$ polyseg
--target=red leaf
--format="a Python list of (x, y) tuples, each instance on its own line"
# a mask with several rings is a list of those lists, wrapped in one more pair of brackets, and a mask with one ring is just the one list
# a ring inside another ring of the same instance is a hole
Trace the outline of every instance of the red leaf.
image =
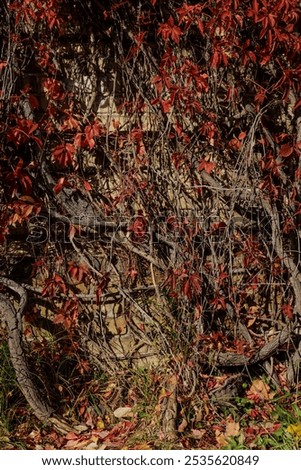
[(14, 176), (16, 177), (20, 177), (22, 168), (23, 168), (24, 163), (23, 159), (20, 158), (14, 171)]
[(92, 189), (92, 187), (88, 181), (84, 180), (84, 183), (83, 181), (84, 186), (87, 191), (91, 191)]
[(163, 109), (164, 113), (166, 113), (170, 112), (172, 104), (170, 99), (168, 100), (159, 100), (161, 101), (161, 105)]
[(53, 78), (48, 78), (43, 81), (43, 86), (44, 90), (48, 96), (48, 98), (54, 101), (58, 101), (66, 99), (65, 98), (65, 94), (63, 90), (62, 84), (57, 80)]
[(200, 171), (205, 170), (209, 175), (215, 167), (217, 165), (213, 162), (211, 162), (204, 160), (202, 160), (199, 164), (198, 168)]
[(158, 93), (161, 94), (163, 87), (162, 78), (158, 75), (151, 79), (151, 83), (154, 84)]
[(74, 129), (78, 130), (80, 127), (78, 120), (73, 117), (72, 115), (68, 115), (63, 124), (61, 128), (63, 130), (61, 131), (70, 130), (74, 130)]
[(296, 110), (300, 105), (301, 107), (301, 98), (298, 100), (297, 100), (294, 106), (294, 110)]
[(75, 154), (75, 146), (69, 143), (63, 144), (58, 145), (53, 149), (52, 154), (53, 160), (54, 160), (62, 166), (65, 166), (70, 165), (73, 163), (73, 159)]
[(57, 314), (56, 314), (53, 319), (53, 323), (56, 324), (63, 324), (65, 320), (65, 319), (64, 315), (61, 313)]
[(183, 292), (185, 296), (189, 299), (192, 299), (193, 296), (197, 296), (200, 294), (201, 290), (201, 279), (199, 274), (197, 273), (192, 273), (184, 283), (183, 288)]
[(259, 9), (257, 0), (253, 0), (253, 9), (255, 16), (256, 17), (257, 17)]
[(74, 138), (74, 145), (77, 149), (77, 147), (81, 148), (85, 148), (89, 146), (89, 145), (86, 138), (85, 134), (81, 133), (77, 133)]
[(19, 180), (22, 187), (25, 193), (26, 194), (30, 194), (32, 190), (32, 183), (31, 178), (27, 175), (22, 174), (22, 175)]
[(55, 194), (58, 194), (62, 189), (65, 185), (65, 179), (63, 176), (61, 179), (60, 177), (57, 183), (54, 187), (53, 189)]
[(198, 17), (197, 22), (197, 26), (199, 31), (202, 36), (204, 35), (204, 24)]
[(94, 138), (100, 136), (102, 132), (102, 128), (99, 122), (95, 121), (94, 123), (85, 127), (85, 133), (86, 141), (88, 145), (90, 148), (94, 148), (95, 144), (95, 142)]
[(216, 50), (215, 50), (211, 59), (210, 64), (212, 68), (218, 68), (218, 67), (220, 63), (220, 53)]
[(198, 273), (194, 273), (189, 276), (189, 279), (193, 288), (193, 291), (196, 293), (194, 294), (199, 294), (201, 291), (201, 278), (199, 274)]
[(183, 287), (183, 293), (187, 298), (191, 300), (192, 298), (192, 293), (190, 283), (188, 279), (184, 284)]
[(293, 318), (293, 309), (291, 305), (289, 304), (283, 304), (281, 308), (283, 314), (289, 318), (291, 321)]
[(134, 220), (132, 224), (130, 225), (129, 230), (133, 232), (136, 238), (143, 238), (146, 232), (147, 226), (147, 222), (144, 216), (142, 215), (138, 215)]

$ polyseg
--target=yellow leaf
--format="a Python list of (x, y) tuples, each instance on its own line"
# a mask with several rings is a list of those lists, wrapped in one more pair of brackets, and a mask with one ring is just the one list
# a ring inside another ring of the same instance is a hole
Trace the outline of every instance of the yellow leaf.
[(164, 387), (162, 387), (159, 393), (159, 402), (160, 402), (165, 398), (170, 395)]
[(293, 424), (288, 426), (287, 431), (288, 432), (291, 434), (297, 435), (297, 436), (301, 437), (301, 423), (296, 423), (298, 424)]

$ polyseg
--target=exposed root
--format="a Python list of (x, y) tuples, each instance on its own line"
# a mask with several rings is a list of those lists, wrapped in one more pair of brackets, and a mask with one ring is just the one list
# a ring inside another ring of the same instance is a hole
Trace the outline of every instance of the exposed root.
[(41, 394), (32, 379), (24, 353), (22, 335), (22, 314), (26, 305), (27, 299), (26, 291), (18, 284), (11, 280), (1, 277), (0, 282), (11, 289), (15, 293), (20, 296), (19, 308), (17, 311), (7, 296), (0, 294), (0, 311), (6, 324), (8, 332), (8, 344), (10, 353), (10, 357), (16, 376), (18, 383), (23, 394), (31, 408), (34, 414), (39, 420), (45, 424), (53, 425), (57, 431), (65, 434), (71, 431), (77, 432), (75, 428), (69, 425), (65, 420), (54, 415), (54, 410), (48, 402), (42, 398)]
[(163, 408), (162, 429), (163, 433), (167, 440), (172, 441), (177, 440), (177, 429), (176, 425), (177, 413), (177, 380), (176, 376), (172, 376), (168, 381), (166, 385), (166, 389), (167, 395), (164, 399), (163, 404)]

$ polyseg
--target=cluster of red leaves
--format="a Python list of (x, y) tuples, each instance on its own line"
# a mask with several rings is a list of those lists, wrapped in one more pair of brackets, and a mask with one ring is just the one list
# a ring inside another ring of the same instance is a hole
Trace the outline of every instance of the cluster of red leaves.
[(17, 26), (21, 23), (32, 27), (36, 24), (43, 23), (45, 22), (46, 27), (51, 30), (56, 29), (60, 29), (63, 21), (59, 14), (59, 9), (61, 0), (44, 0), (46, 1), (34, 0), (27, 1), (19, 0), (15, 0), (14, 2), (10, 3), (9, 8), (10, 12), (15, 12), (15, 25)]
[(178, 269), (173, 269), (169, 271), (165, 280), (162, 285), (163, 288), (167, 288), (168, 292), (171, 297), (176, 298), (182, 295), (190, 300), (198, 298), (201, 292), (202, 280), (200, 274), (197, 272), (190, 272), (184, 268), (180, 268)]

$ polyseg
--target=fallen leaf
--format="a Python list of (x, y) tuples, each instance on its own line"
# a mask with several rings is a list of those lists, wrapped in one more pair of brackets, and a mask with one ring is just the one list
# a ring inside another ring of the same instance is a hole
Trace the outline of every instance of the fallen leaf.
[(103, 394), (103, 398), (105, 399), (109, 399), (114, 392), (115, 392), (117, 384), (113, 381), (112, 381), (110, 382), (109, 382)]
[(77, 450), (85, 448), (89, 443), (91, 441), (87, 438), (88, 439), (81, 438), (77, 438), (79, 439), (71, 439), (65, 444), (64, 449)]
[(74, 427), (76, 430), (77, 431), (80, 433), (81, 433), (88, 430), (89, 429), (88, 426), (84, 425), (85, 424), (82, 424), (78, 425), (74, 426)]
[(216, 440), (220, 447), (223, 447), (227, 445), (227, 440), (224, 434), (220, 430), (216, 430), (215, 432), (215, 436)]
[(252, 384), (247, 394), (247, 396), (253, 395), (257, 397), (261, 400), (267, 400), (267, 401), (273, 398), (275, 393), (271, 392), (270, 393), (270, 388), (268, 384), (264, 383), (261, 379), (257, 379), (253, 380)]
[(109, 430), (99, 431), (93, 430), (92, 432), (92, 436), (93, 436), (102, 440), (106, 439), (107, 437), (110, 433), (110, 431)]
[(78, 434), (75, 434), (74, 432), (71, 432), (67, 433), (65, 437), (67, 441), (68, 440), (77, 440), (79, 438)]
[(226, 426), (225, 432), (222, 432), (220, 428), (215, 430), (215, 435), (217, 443), (222, 447), (226, 446), (228, 444), (229, 438), (239, 436), (241, 432), (239, 423), (235, 422), (232, 418), (233, 417), (229, 417), (227, 421)]
[(133, 447), (133, 450), (152, 450), (152, 448), (146, 443), (141, 443), (143, 444), (138, 444)]
[(101, 431), (102, 430), (105, 428), (105, 424), (103, 420), (101, 419), (103, 418), (98, 418), (97, 421), (96, 426), (97, 430)]
[(159, 393), (159, 403), (165, 398), (170, 396), (172, 394), (168, 391), (167, 391), (165, 387), (162, 387)]
[(131, 407), (120, 407), (113, 411), (114, 416), (119, 419), (126, 417), (133, 417), (133, 415), (134, 415)]
[(232, 420), (226, 423), (225, 437), (226, 439), (230, 437), (238, 436), (240, 432), (240, 427), (239, 423), (236, 423), (236, 422)]
[(195, 439), (202, 439), (206, 432), (206, 430), (192, 429), (191, 434), (192, 432), (192, 437)]
[(178, 381), (177, 376), (178, 375), (173, 374), (175, 375), (173, 375), (169, 378), (167, 382), (169, 386), (170, 385), (172, 387), (176, 386)]
[(295, 424), (289, 425), (286, 430), (288, 432), (291, 434), (296, 435), (299, 437), (301, 437), (301, 423), (297, 423)]
[(83, 449), (88, 450), (98, 450), (99, 448), (99, 444), (96, 442), (91, 442)]

